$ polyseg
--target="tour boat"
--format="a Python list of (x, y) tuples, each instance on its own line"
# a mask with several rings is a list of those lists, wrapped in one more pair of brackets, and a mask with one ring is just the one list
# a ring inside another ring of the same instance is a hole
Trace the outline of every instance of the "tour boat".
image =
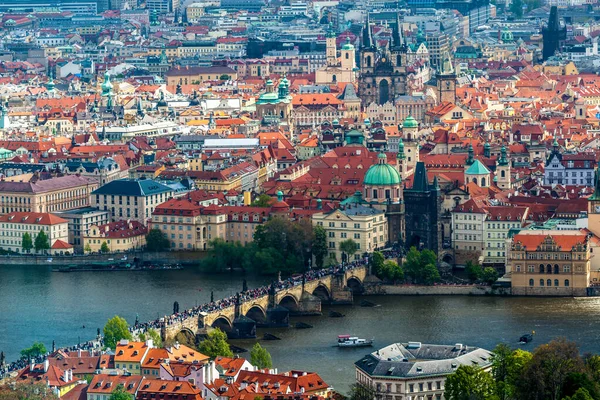
[(361, 339), (357, 337), (353, 337), (349, 335), (338, 335), (338, 347), (367, 347), (373, 345), (373, 339), (369, 340), (365, 339)]
[(519, 340), (520, 344), (526, 344), (532, 341), (533, 340), (533, 336), (535, 333), (535, 331), (532, 331), (532, 333), (528, 333), (521, 336)]

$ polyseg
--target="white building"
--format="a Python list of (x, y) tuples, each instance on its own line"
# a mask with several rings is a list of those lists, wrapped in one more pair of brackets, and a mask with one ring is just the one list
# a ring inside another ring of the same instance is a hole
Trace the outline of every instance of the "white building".
[[(0, 245), (3, 249), (19, 253), (23, 253), (23, 237), (26, 233), (30, 235), (33, 243), (40, 232), (43, 231), (49, 239), (49, 243), (50, 248), (57, 247), (63, 247), (68, 244), (69, 237), (68, 226), (68, 221), (53, 214), (49, 213), (21, 212), (13, 212), (0, 216)], [(30, 252), (35, 253), (34, 248)]]

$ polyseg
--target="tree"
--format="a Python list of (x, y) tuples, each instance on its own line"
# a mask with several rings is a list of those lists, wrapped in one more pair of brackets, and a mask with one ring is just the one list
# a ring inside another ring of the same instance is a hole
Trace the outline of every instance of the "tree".
[(588, 390), (582, 387), (575, 392), (573, 396), (563, 398), (563, 400), (596, 400), (597, 398), (598, 397), (593, 397), (589, 392)]
[(386, 260), (380, 269), (380, 274), (376, 276), (382, 279), (392, 282), (396, 282), (404, 280), (404, 270), (400, 267), (396, 261), (390, 260)]
[(257, 342), (251, 350), (250, 355), (250, 360), (251, 364), (261, 369), (272, 368), (272, 361), (270, 353)]
[(512, 4), (510, 6), (510, 10), (517, 18), (521, 18), (523, 14), (523, 5), (522, 0), (512, 0)]
[(266, 194), (260, 194), (251, 204), (251, 206), (256, 207), (270, 207), (272, 202), (273, 202), (273, 198), (269, 196)]
[(153, 345), (156, 347), (162, 347), (163, 344), (162, 339), (158, 331), (154, 329), (149, 329), (147, 332), (147, 337), (153, 341)]
[(481, 276), (481, 280), (482, 280), (488, 284), (491, 285), (497, 281), (499, 276), (498, 272), (493, 268), (491, 267), (487, 267), (483, 269)]
[(422, 283), (426, 285), (432, 285), (437, 282), (440, 281), (441, 277), (437, 268), (435, 264), (431, 263), (428, 264), (423, 267), (422, 278)]
[(403, 266), (405, 274), (412, 279), (412, 281), (416, 283), (430, 285), (440, 280), (440, 275), (437, 269), (437, 258), (434, 252), (426, 249), (420, 252), (413, 245), (410, 249), (406, 257), (406, 261)]
[(34, 247), (37, 252), (50, 249), (50, 245), (48, 237), (46, 233), (42, 230), (40, 230), (40, 231), (36, 237)]
[(231, 79), (230, 75), (224, 74), (222, 75), (221, 75), (219, 79), (223, 81), (226, 81)]
[(205, 355), (209, 356), (211, 358), (215, 358), (220, 356), (225, 357), (232, 357), (233, 353), (227, 341), (227, 334), (218, 328), (216, 328), (208, 333), (207, 338), (201, 342), (199, 347), (199, 351)]
[(156, 252), (169, 250), (171, 244), (165, 233), (158, 229), (154, 228), (149, 231), (146, 237), (146, 249), (149, 251), (154, 251)]
[(100, 252), (105, 253), (111, 252), (106, 241), (103, 241), (102, 246), (101, 244)]
[(322, 226), (318, 225), (314, 227), (314, 239), (312, 247), (312, 253), (315, 258), (315, 263), (317, 268), (323, 268), (324, 264), (324, 260), (328, 252), (327, 243), (326, 231)]
[(31, 236), (28, 232), (27, 232), (23, 234), (22, 239), (22, 247), (25, 252), (29, 253), (33, 248), (33, 240)]
[(33, 359), (41, 356), (47, 353), (47, 350), (44, 344), (40, 342), (34, 342), (32, 346), (28, 348), (21, 350), (21, 354), (23, 358), (28, 359)]
[(372, 400), (378, 398), (375, 390), (368, 386), (360, 383), (356, 383), (351, 386), (350, 392), (348, 398), (350, 400)]
[(566, 378), (563, 384), (561, 398), (567, 398), (573, 396), (575, 396), (580, 389), (584, 389), (592, 399), (600, 399), (600, 391), (597, 383), (591, 380), (587, 373), (580, 373), (576, 372), (574, 373), (570, 373)]
[(344, 260), (344, 257), (346, 262), (349, 262), (351, 257), (358, 251), (358, 246), (356, 242), (351, 239), (347, 239), (339, 243), (339, 248), (343, 255), (341, 260)]
[(85, 247), (84, 248), (84, 252), (87, 253), (91, 253), (92, 251), (91, 247), (89, 243), (86, 243)]
[(600, 382), (600, 355), (590, 354), (586, 354), (584, 357), (584, 363), (586, 370), (590, 375), (594, 382)]
[(476, 367), (468, 365), (461, 365), (456, 371), (446, 378), (444, 397), (448, 400), (487, 400), (493, 398), (494, 386), (494, 382), (492, 377), (488, 372)]
[(122, 384), (119, 384), (112, 393), (108, 399), (111, 400), (129, 400), (133, 399), (133, 396), (132, 396), (127, 392)]
[(117, 315), (112, 318), (108, 320), (103, 330), (104, 334), (104, 344), (110, 348), (115, 349), (118, 342), (122, 339), (132, 339), (131, 333), (130, 333), (127, 321), (123, 318)]
[(530, 362), (528, 362), (521, 375), (517, 390), (517, 397), (524, 400), (533, 399), (537, 399), (560, 400), (562, 388), (569, 374), (574, 373), (584, 372), (584, 364), (576, 344), (563, 338), (559, 338), (538, 347), (534, 352)]
[(378, 278), (383, 279), (381, 275), (382, 275), (383, 268), (385, 260), (384, 254), (378, 251), (374, 251), (369, 258), (369, 265), (371, 269), (371, 273), (377, 276)]
[(12, 385), (0, 385), (0, 400), (21, 400), (25, 399), (30, 400), (58, 400), (58, 398), (51, 388), (44, 382), (34, 382), (28, 381), (26, 382), (19, 382)]
[(477, 264), (470, 260), (466, 262), (465, 268), (468, 278), (470, 282), (475, 282), (479, 280), (482, 274), (482, 270), (480, 265)]
[(532, 357), (532, 354), (521, 349), (513, 350), (506, 344), (500, 344), (493, 350), (492, 361), (492, 368), (491, 372), (496, 384), (496, 394), (500, 400), (511, 399), (515, 398), (516, 386), (519, 381), (525, 367)]

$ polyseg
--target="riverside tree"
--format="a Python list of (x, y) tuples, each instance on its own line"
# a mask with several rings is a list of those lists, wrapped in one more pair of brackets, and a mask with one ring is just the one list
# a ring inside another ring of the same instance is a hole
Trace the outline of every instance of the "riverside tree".
[(109, 246), (108, 245), (106, 241), (103, 241), (101, 245), (100, 252), (102, 253), (106, 253), (110, 252)]
[(342, 253), (342, 260), (346, 262), (349, 262), (351, 258), (358, 250), (358, 246), (356, 242), (351, 239), (347, 239), (339, 243), (339, 249)]
[(34, 244), (36, 252), (44, 251), (50, 249), (50, 245), (48, 237), (44, 230), (40, 230), (35, 239), (35, 244)]
[(492, 398), (494, 391), (494, 381), (492, 377), (489, 373), (478, 367), (467, 365), (461, 365), (455, 372), (446, 378), (444, 396), (448, 400), (487, 400)]
[(34, 246), (33, 244), (33, 240), (31, 236), (31, 235), (27, 232), (23, 234), (22, 239), (22, 247), (24, 251), (28, 253), (32, 250)]
[(218, 328), (216, 328), (208, 333), (208, 337), (200, 343), (199, 350), (201, 353), (211, 358), (222, 357), (232, 357), (233, 353), (227, 341), (227, 334)]
[(158, 229), (154, 228), (149, 231), (146, 237), (146, 248), (148, 251), (152, 251), (156, 252), (170, 250), (170, 242), (165, 233)]
[(39, 357), (47, 353), (47, 350), (44, 344), (40, 342), (34, 342), (31, 347), (21, 350), (21, 356), (26, 359), (31, 359)]
[(327, 243), (326, 230), (321, 226), (318, 225), (313, 228), (314, 234), (314, 241), (312, 247), (312, 253), (315, 258), (315, 263), (317, 268), (323, 268), (325, 258), (328, 252)]
[(410, 249), (406, 256), (406, 261), (403, 266), (406, 277), (407, 275), (415, 283), (431, 285), (440, 280), (440, 276), (437, 267), (437, 257), (433, 251), (426, 249), (420, 252), (413, 245)]
[(111, 349), (115, 349), (117, 344), (120, 340), (125, 339), (131, 340), (132, 338), (128, 325), (127, 321), (123, 318), (117, 315), (112, 318), (108, 320), (103, 330), (104, 336), (104, 344)]
[(251, 350), (250, 355), (250, 360), (251, 364), (261, 369), (272, 368), (272, 359), (270, 353), (257, 342)]

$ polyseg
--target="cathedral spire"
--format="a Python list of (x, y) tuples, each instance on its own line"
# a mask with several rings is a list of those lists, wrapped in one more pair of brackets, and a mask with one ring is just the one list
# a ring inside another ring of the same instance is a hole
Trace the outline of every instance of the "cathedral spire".
[(396, 47), (400, 47), (404, 45), (404, 41), (402, 33), (402, 27), (400, 19), (400, 15), (401, 14), (397, 13), (396, 20), (396, 25), (394, 29), (393, 30), (393, 46)]
[(370, 19), (369, 12), (367, 11), (365, 26), (363, 29), (362, 37), (363, 41), (363, 47), (366, 48), (372, 48), (373, 46), (373, 42), (371, 34)]

